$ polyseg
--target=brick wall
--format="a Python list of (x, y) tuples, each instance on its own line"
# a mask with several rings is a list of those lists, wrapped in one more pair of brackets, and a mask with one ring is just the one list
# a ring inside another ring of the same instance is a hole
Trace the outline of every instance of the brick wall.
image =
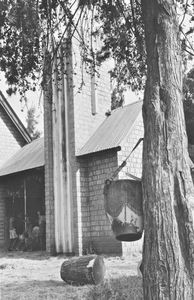
[[(88, 73), (86, 68), (82, 66), (82, 63), (80, 55), (80, 49), (78, 43), (75, 41), (73, 44), (73, 70), (74, 74), (73, 78), (74, 88), (74, 103), (75, 135), (75, 149), (77, 153), (99, 126), (105, 118), (105, 112), (110, 109), (111, 103), (110, 80), (110, 76), (108, 72), (110, 68), (107, 62), (102, 64), (98, 71), (98, 76), (96, 73), (95, 80), (94, 84), (91, 74)], [(95, 91), (96, 103), (96, 113), (92, 114), (92, 99), (94, 96)]]
[[(75, 248), (75, 252), (80, 254), (89, 252), (93, 249), (98, 253), (113, 253), (121, 254), (122, 250), (121, 242), (118, 242), (113, 235), (110, 224), (105, 214), (104, 205), (104, 200), (103, 191), (105, 179), (109, 178), (116, 169), (123, 161), (132, 149), (140, 137), (143, 137), (143, 124), (141, 114), (140, 114), (135, 123), (130, 133), (123, 142), (121, 149), (118, 153), (114, 149), (90, 155), (78, 159), (76, 163), (77, 168), (75, 174), (74, 187), (74, 224), (77, 224), (76, 230), (75, 234), (77, 238), (77, 243)], [(142, 143), (141, 145), (136, 149), (127, 163), (127, 166), (119, 173), (119, 178), (127, 178), (125, 173), (129, 172), (136, 176), (141, 177), (142, 149)], [(137, 249), (141, 248), (142, 244), (142, 240), (138, 244), (135, 242), (132, 248)], [(123, 249), (126, 254), (130, 245), (123, 244)]]
[[(140, 113), (132, 127), (129, 133), (126, 137), (122, 142), (121, 147), (121, 151), (118, 152), (118, 161), (120, 165), (126, 158), (130, 153), (133, 148), (136, 144), (139, 139), (139, 138), (143, 138), (144, 134), (143, 122), (141, 113)], [(121, 171), (119, 174), (119, 179), (124, 179), (131, 178), (126, 175), (126, 173), (130, 173), (135, 176), (141, 178), (142, 174), (142, 154), (143, 142), (141, 142), (127, 160), (127, 164), (126, 165)]]
[[(109, 109), (111, 104), (110, 91), (110, 77), (108, 73), (108, 68), (107, 63), (103, 64), (98, 71), (100, 76), (95, 78), (95, 84), (92, 77), (82, 65), (79, 45), (74, 40), (72, 48), (73, 56), (72, 54), (73, 82), (73, 96), (68, 103), (68, 113), (69, 117), (68, 122), (69, 130), (70, 160), (71, 182), (72, 189), (73, 215), (74, 252), (81, 255), (85, 247), (86, 241), (85, 237), (88, 233), (85, 224), (89, 224), (88, 213), (89, 189), (88, 165), (84, 159), (78, 158), (75, 155), (92, 135), (106, 117), (105, 112)], [(96, 103), (96, 107), (95, 114), (92, 108), (92, 103), (93, 97), (95, 97)]]
[(121, 243), (115, 239), (112, 232), (110, 224), (105, 214), (104, 205), (104, 197), (103, 193), (104, 183), (106, 179), (110, 177), (117, 167), (118, 162), (117, 159), (117, 154), (116, 150), (111, 150), (109, 151), (105, 151), (88, 156), (84, 159), (82, 159), (82, 163), (85, 169), (81, 168), (81, 172), (85, 172), (86, 177), (84, 177), (88, 179), (82, 179), (81, 184), (82, 217), (83, 250), (84, 254), (85, 252), (93, 250), (97, 253), (114, 253), (121, 254)]
[[(80, 49), (78, 44), (74, 39), (72, 47), (73, 57), (69, 58), (68, 69), (68, 73), (74, 78), (70, 78), (67, 105), (68, 113), (66, 127), (68, 131), (69, 140), (67, 141), (69, 149), (69, 161), (67, 166), (69, 182), (71, 189), (72, 204), (73, 214), (72, 225), (74, 245), (74, 253), (82, 253), (82, 232), (81, 228), (82, 208), (83, 182), (84, 178), (82, 175), (83, 170), (80, 166), (80, 160), (77, 159), (75, 155), (97, 128), (105, 118), (105, 113), (110, 107), (110, 79), (107, 70), (107, 65), (102, 65), (99, 71), (100, 77), (96, 79), (96, 85), (94, 84), (91, 76), (82, 65), (80, 53)], [(46, 163), (45, 168), (45, 189), (47, 228), (47, 249), (50, 253), (54, 247), (55, 242), (54, 215), (54, 203), (53, 180), (52, 128), (52, 107), (46, 101), (44, 110), (45, 114), (45, 159)], [(96, 112), (92, 114), (92, 98), (95, 92), (97, 107)], [(80, 90), (80, 87), (83, 79), (84, 84)]]

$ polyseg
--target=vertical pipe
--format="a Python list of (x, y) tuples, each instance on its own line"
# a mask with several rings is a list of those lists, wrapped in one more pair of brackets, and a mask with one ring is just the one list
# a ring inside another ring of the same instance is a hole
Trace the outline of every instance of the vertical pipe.
[(59, 192), (60, 188), (59, 174), (58, 165), (59, 152), (58, 150), (59, 146), (58, 127), (59, 104), (58, 97), (58, 75), (57, 56), (57, 52), (54, 56), (53, 60), (52, 79), (52, 89), (53, 93), (52, 106), (52, 114), (53, 136), (53, 173), (54, 193), (54, 197), (55, 219), (55, 241), (56, 251), (59, 252), (59, 242), (60, 238), (59, 221), (59, 210), (58, 205), (60, 194)]
[(68, 217), (67, 204), (67, 168), (66, 163), (67, 165), (66, 150), (66, 138), (65, 115), (65, 104), (64, 106), (65, 100), (64, 101), (65, 96), (64, 91), (65, 90), (64, 73), (65, 72), (64, 67), (63, 55), (64, 55), (63, 51), (63, 47), (61, 44), (60, 51), (60, 57), (59, 61), (60, 63), (60, 77), (59, 106), (59, 145), (60, 149), (59, 153), (60, 165), (59, 163), (60, 177), (60, 191), (61, 195), (60, 208), (60, 220), (61, 226), (60, 230), (61, 234), (61, 248), (62, 252), (69, 252), (68, 245), (67, 247), (68, 239), (68, 228), (67, 223)]
[(96, 115), (98, 110), (98, 100), (97, 96), (96, 83), (96, 76), (94, 71), (94, 74), (91, 74), (91, 109), (92, 115)]
[(71, 66), (72, 68), (72, 63), (71, 58), (72, 60), (71, 51), (71, 44), (69, 40), (66, 40), (65, 45), (64, 43), (65, 49), (65, 54), (63, 57), (64, 64), (65, 68), (64, 77), (64, 97), (65, 119), (65, 124), (66, 146), (66, 182), (67, 196), (66, 200), (67, 220), (67, 229), (68, 227), (67, 238), (68, 236), (67, 245), (70, 253), (73, 249), (73, 217), (72, 210), (73, 212), (72, 201), (73, 197), (72, 196), (72, 181), (71, 158), (71, 154), (70, 150), (71, 144), (71, 139), (69, 131), (70, 130), (69, 125), (70, 101), (71, 103), (73, 95), (72, 92), (72, 71)]
[(27, 210), (27, 199), (26, 184), (26, 180), (24, 177), (24, 216), (25, 230), (26, 231), (27, 227), (26, 229), (27, 225), (26, 227), (27, 223), (26, 225)]

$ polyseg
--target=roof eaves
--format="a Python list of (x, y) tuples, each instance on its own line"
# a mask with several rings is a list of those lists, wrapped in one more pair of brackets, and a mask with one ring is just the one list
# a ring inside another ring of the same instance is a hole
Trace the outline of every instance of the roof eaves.
[(20, 169), (18, 172), (17, 170), (12, 172), (13, 171), (9, 172), (5, 172), (5, 174), (2, 169), (2, 172), (0, 172), (0, 177), (4, 177), (12, 175), (14, 175), (30, 171), (32, 170), (44, 168), (45, 165), (44, 164), (40, 164), (37, 166), (33, 166), (29, 168)]
[(31, 142), (32, 140), (29, 134), (23, 124), (14, 111), (10, 105), (1, 91), (0, 92), (0, 104), (3, 108), (15, 126), (21, 134), (27, 143)]
[(95, 151), (82, 154), (76, 154), (76, 157), (80, 157), (80, 158), (93, 155), (95, 154), (99, 154), (110, 150), (120, 151), (121, 149), (121, 147), (119, 146), (115, 147), (112, 147), (100, 150)]

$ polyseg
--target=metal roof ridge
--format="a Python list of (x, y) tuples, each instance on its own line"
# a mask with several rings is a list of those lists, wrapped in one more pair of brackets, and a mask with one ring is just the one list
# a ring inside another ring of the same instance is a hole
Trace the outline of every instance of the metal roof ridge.
[(128, 108), (126, 107), (131, 106), (138, 103), (142, 102), (143, 104), (143, 100), (137, 100), (131, 103), (129, 103), (125, 105), (123, 105), (112, 110), (111, 113), (112, 115), (112, 112), (116, 112), (118, 110)]
[(32, 140), (27, 130), (15, 112), (5, 97), (1, 91), (0, 92), (0, 105), (2, 106), (4, 110), (7, 114), (15, 126), (23, 137), (27, 143), (31, 142)]

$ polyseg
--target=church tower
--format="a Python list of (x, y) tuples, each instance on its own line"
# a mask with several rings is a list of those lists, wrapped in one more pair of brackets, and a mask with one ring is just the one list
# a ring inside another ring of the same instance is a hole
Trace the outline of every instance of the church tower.
[(110, 110), (111, 102), (109, 67), (109, 63), (104, 63), (98, 68), (97, 73), (89, 72), (87, 68), (82, 61), (79, 42), (73, 38), (71, 43), (65, 43), (55, 64), (65, 67), (61, 73), (61, 78), (57, 87), (54, 81), (54, 76), (52, 84), (52, 99), (45, 98), (44, 102), (45, 148), (45, 194), (47, 234), (47, 251), (54, 253), (77, 253), (82, 254), (82, 217), (81, 213), (82, 209), (81, 196), (84, 192), (81, 184), (85, 179), (81, 161), (77, 156), (80, 150), (106, 117), (105, 113)]

